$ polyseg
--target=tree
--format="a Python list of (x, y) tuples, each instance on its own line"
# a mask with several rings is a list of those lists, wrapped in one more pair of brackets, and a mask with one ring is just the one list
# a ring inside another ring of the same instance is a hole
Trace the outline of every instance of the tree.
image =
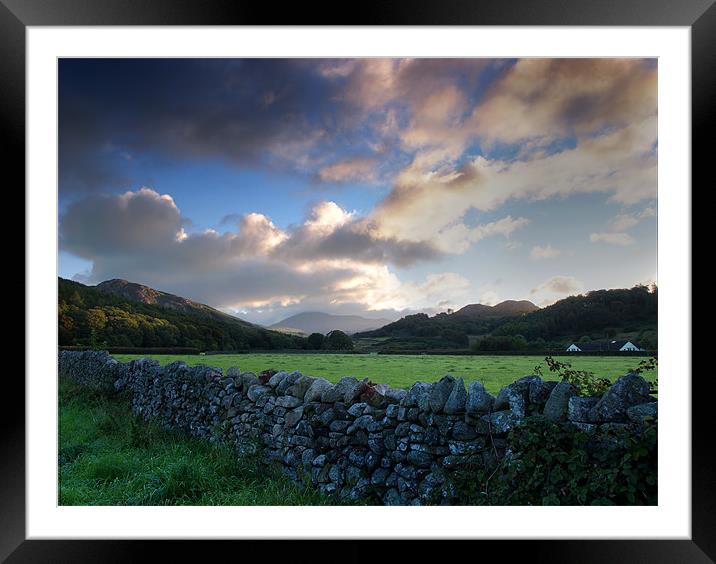
[(310, 334), (307, 340), (308, 342), (308, 348), (312, 350), (319, 350), (323, 348), (325, 338), (323, 334), (317, 332)]
[(350, 337), (343, 332), (339, 330), (333, 330), (327, 334), (326, 338), (327, 344), (327, 348), (334, 350), (353, 350), (353, 343)]

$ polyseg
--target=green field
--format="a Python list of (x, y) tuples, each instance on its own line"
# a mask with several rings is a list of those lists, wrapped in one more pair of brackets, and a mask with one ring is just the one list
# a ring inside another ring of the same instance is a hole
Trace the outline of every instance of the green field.
[(258, 456), (237, 457), (228, 447), (222, 447), (177, 433), (169, 432), (133, 416), (126, 397), (106, 398), (65, 380), (60, 380), (59, 392), (59, 505), (327, 505), (339, 503), (336, 499), (321, 495), (317, 490), (294, 483), (276, 468), (263, 463)]
[[(243, 371), (258, 372), (268, 369), (291, 371), (298, 370), (307, 375), (323, 377), (335, 383), (344, 376), (367, 377), (374, 383), (384, 383), (399, 388), (408, 388), (416, 381), (435, 381), (447, 374), (462, 378), (467, 382), (475, 380), (481, 381), (489, 392), (496, 393), (504, 386), (525, 375), (533, 374), (535, 365), (542, 364), (545, 379), (551, 378), (542, 356), (509, 356), (387, 355), (327, 354), (255, 354), (194, 356), (154, 355), (113, 355), (123, 362), (144, 356), (158, 359), (163, 365), (180, 359), (190, 365), (204, 364), (221, 368), (238, 367)], [(639, 364), (643, 357), (591, 356), (571, 357), (554, 357), (561, 361), (571, 362), (574, 369), (593, 371), (597, 376), (614, 380)], [(654, 371), (644, 374), (648, 380), (653, 380), (658, 374)]]

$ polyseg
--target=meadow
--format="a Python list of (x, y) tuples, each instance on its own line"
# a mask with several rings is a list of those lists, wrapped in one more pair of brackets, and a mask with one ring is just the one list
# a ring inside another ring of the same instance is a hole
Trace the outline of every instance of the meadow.
[[(344, 376), (366, 377), (375, 383), (385, 383), (397, 388), (408, 388), (416, 381), (436, 381), (446, 374), (461, 377), (467, 382), (476, 380), (482, 382), (487, 390), (495, 394), (504, 386), (525, 375), (534, 374), (534, 366), (541, 365), (544, 379), (559, 379), (550, 374), (542, 356), (518, 356), (400, 355), (340, 354), (289, 354), (256, 353), (229, 355), (113, 355), (119, 360), (125, 362), (142, 356), (155, 358), (164, 364), (180, 360), (190, 365), (203, 364), (224, 369), (237, 367), (244, 371), (257, 373), (267, 369), (291, 371), (298, 370), (307, 375), (321, 377), (335, 383)], [(596, 376), (608, 378), (613, 381), (637, 366), (642, 358), (611, 356), (555, 356), (557, 360), (571, 363), (574, 369), (594, 372)], [(647, 379), (653, 381), (657, 375), (657, 370), (643, 374)]]

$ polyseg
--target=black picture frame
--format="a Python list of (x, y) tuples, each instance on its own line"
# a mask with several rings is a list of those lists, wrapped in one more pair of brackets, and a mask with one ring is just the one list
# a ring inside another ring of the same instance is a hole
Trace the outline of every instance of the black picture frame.
[[(138, 25), (444, 25), (690, 26), (692, 35), (692, 177), (705, 173), (710, 144), (706, 142), (716, 97), (716, 7), (713, 0), (625, 0), (477, 1), (456, 0), (396, 2), (354, 5), (355, 9), (316, 5), (284, 4), (279, 8), (268, 3), (249, 3), (225, 0), (0, 0), (0, 126), (5, 156), (18, 186), (25, 183), (25, 34), (27, 26)], [(531, 561), (568, 562), (713, 562), (716, 558), (716, 475), (708, 424), (712, 410), (704, 404), (710, 395), (708, 379), (692, 379), (692, 540), (483, 541), (476, 556), (487, 558), (490, 553), (514, 555), (522, 551)], [(206, 557), (206, 543), (153, 541), (95, 541), (25, 540), (25, 437), (24, 386), (21, 379), (5, 377), (2, 397), (13, 398), (14, 413), (6, 401), (0, 411), (0, 558), (10, 562), (125, 562), (145, 555), (160, 542), (163, 558), (169, 560), (176, 554), (185, 559), (194, 556)], [(236, 556), (243, 559), (265, 557), (266, 543), (244, 543)], [(341, 550), (333, 558), (356, 560), (371, 549)], [(314, 551), (305, 545), (306, 556)]]

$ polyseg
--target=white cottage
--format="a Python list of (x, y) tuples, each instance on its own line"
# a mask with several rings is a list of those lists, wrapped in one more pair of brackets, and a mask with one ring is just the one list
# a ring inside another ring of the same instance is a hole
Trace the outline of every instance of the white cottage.
[(567, 352), (580, 352), (603, 351), (625, 352), (626, 351), (642, 351), (643, 349), (637, 344), (631, 341), (623, 340), (618, 341), (614, 340), (612, 341), (579, 343), (571, 343), (566, 349)]

